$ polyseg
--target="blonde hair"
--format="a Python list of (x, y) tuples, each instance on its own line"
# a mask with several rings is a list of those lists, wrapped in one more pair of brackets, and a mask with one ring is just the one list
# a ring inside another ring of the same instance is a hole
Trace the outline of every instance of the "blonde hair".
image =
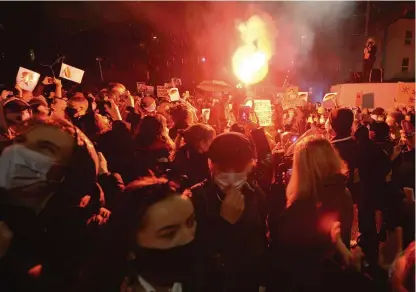
[(312, 197), (318, 202), (320, 201), (319, 195), (318, 193), (320, 185), (324, 179), (336, 174), (346, 174), (346, 167), (344, 162), (328, 140), (321, 136), (311, 136), (302, 140), (296, 145), (293, 160), (293, 165), (292, 176), (289, 182), (286, 192), (287, 206), (289, 206), (295, 201), (301, 198)]

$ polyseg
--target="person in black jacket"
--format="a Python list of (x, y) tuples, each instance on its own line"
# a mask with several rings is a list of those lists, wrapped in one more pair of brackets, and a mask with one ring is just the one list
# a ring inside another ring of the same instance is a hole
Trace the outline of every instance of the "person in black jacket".
[(174, 140), (175, 140), (178, 134), (178, 131), (187, 129), (192, 123), (192, 114), (187, 105), (180, 103), (174, 106), (173, 106), (169, 109), (169, 113), (171, 116), (173, 122), (173, 126), (169, 130), (169, 135), (173, 141)]
[(259, 287), (265, 285), (265, 265), (264, 258), (267, 246), (266, 208), (265, 196), (258, 186), (247, 184), (247, 176), (252, 169), (254, 153), (248, 138), (241, 134), (232, 132), (222, 134), (216, 137), (210, 147), (208, 153), (211, 164), (211, 175), (209, 179), (191, 188), (192, 198), (196, 211), (196, 216), (198, 224), (197, 235), (197, 240), (204, 245), (207, 259), (216, 264), (222, 271), (217, 275), (212, 275), (212, 279), (224, 279), (226, 291), (231, 292), (259, 291)]
[(357, 142), (357, 164), (360, 180), (360, 197), (358, 201), (358, 208), (360, 239), (360, 243), (364, 250), (368, 261), (375, 263), (378, 261), (378, 233), (381, 233), (381, 229), (377, 230), (376, 226), (381, 226), (381, 224), (376, 225), (376, 211), (384, 215), (386, 195), (387, 195), (387, 187), (386, 178), (391, 170), (391, 163), (389, 155), (375, 142), (369, 138), (369, 131), (366, 126), (361, 126), (355, 131), (354, 135)]
[[(206, 154), (215, 136), (215, 131), (211, 126), (203, 124), (194, 124), (184, 131), (182, 131), (176, 139), (176, 144), (175, 148), (177, 149), (173, 163), (173, 168), (177, 175), (185, 175), (187, 178), (187, 186), (183, 187), (190, 187), (201, 182), (209, 177), (208, 158)], [(181, 141), (184, 140), (185, 144), (181, 147)]]
[(345, 165), (337, 153), (326, 139), (312, 136), (303, 140), (297, 144), (294, 156), (292, 175), (286, 191), (286, 205), (281, 208), (282, 212), (278, 212), (279, 207), (269, 214), (268, 226), (270, 227), (271, 248), (271, 276), (267, 291), (324, 291), (326, 274), (324, 267), (322, 263), (335, 249), (330, 239), (330, 225), (334, 222), (340, 222), (341, 228), (339, 243), (345, 247), (343, 256), (349, 256), (350, 237), (353, 218), (353, 204), (351, 196), (345, 185), (346, 179), (344, 175), (346, 171)]
[(166, 180), (162, 178), (150, 177), (135, 181), (126, 188), (116, 207), (108, 225), (103, 229), (102, 238), (102, 243), (86, 262), (72, 291), (82, 292), (87, 291), (119, 292), (136, 291), (181, 291), (185, 292), (220, 291), (209, 288), (210, 284), (205, 275), (204, 263), (199, 261), (199, 255), (195, 240), (195, 231), (197, 227), (193, 206), (189, 199), (170, 187)]
[(332, 111), (329, 117), (329, 124), (335, 135), (331, 140), (331, 143), (338, 152), (340, 156), (347, 164), (348, 170), (347, 186), (353, 197), (355, 203), (358, 199), (359, 195), (358, 184), (359, 179), (358, 175), (357, 160), (357, 144), (352, 135), (352, 129), (354, 118), (354, 114), (350, 109), (344, 108), (340, 108)]
[(4, 149), (0, 157), (0, 218), (14, 236), (11, 244), (1, 260), (0, 271), (0, 291), (66, 291), (74, 276), (83, 256), (88, 254), (91, 237), (86, 228), (89, 218), (96, 222), (101, 218), (108, 216), (108, 210), (103, 211), (104, 198), (103, 193), (97, 183), (97, 176), (100, 171), (98, 156), (92, 143), (81, 131), (65, 120), (44, 117), (30, 120), (23, 125), (19, 135), (11, 146)]

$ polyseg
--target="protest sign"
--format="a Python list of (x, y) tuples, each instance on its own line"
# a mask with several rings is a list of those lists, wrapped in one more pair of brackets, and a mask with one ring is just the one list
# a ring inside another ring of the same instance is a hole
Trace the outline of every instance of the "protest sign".
[(203, 123), (208, 123), (210, 116), (210, 108), (205, 108), (203, 109), (202, 110), (201, 119)]
[(145, 93), (153, 96), (154, 94), (154, 86), (146, 86), (146, 88)]
[(168, 89), (163, 86), (157, 86), (157, 97), (161, 98), (164, 97), (169, 97), (168, 93)]
[(60, 74), (59, 76), (66, 79), (80, 84), (82, 80), (84, 74), (84, 70), (79, 69), (75, 67), (62, 63)]
[(180, 100), (180, 96), (179, 91), (177, 88), (172, 88), (168, 90), (168, 94), (170, 98), (171, 101), (178, 101)]
[(145, 92), (146, 90), (146, 86), (145, 82), (136, 82), (137, 91), (140, 92)]
[(299, 105), (302, 105), (303, 102), (299, 99), (298, 92), (298, 87), (292, 86), (291, 86), (286, 89), (285, 94), (283, 97), (282, 101), (281, 101), (283, 109), (285, 110), (290, 108), (294, 108)]
[(271, 126), (272, 124), (272, 109), (270, 100), (254, 100), (254, 110), (256, 114), (258, 120), (259, 126)]
[(335, 107), (337, 103), (337, 93), (326, 93), (324, 97), (322, 102), (322, 106), (327, 109), (330, 109)]
[(307, 103), (309, 95), (309, 92), (298, 92), (298, 98), (300, 101), (301, 102), (305, 104)]
[(16, 78), (16, 83), (21, 89), (26, 90), (32, 92), (36, 86), (40, 77), (40, 74), (38, 73), (22, 67), (20, 67)]
[(182, 85), (182, 82), (180, 78), (171, 78), (171, 81), (172, 87), (178, 88), (177, 87)]

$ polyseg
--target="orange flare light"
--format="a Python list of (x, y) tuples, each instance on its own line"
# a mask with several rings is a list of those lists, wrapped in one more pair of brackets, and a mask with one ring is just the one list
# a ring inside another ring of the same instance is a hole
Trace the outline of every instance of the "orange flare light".
[(235, 52), (232, 59), (232, 64), (234, 73), (237, 77), (239, 79), (246, 84), (254, 84), (259, 82), (267, 76), (268, 72), (268, 62), (273, 54), (273, 44), (274, 38), (266, 23), (263, 19), (256, 15), (252, 17), (245, 23), (240, 24), (238, 28), (240, 32), (240, 36), (243, 43)]

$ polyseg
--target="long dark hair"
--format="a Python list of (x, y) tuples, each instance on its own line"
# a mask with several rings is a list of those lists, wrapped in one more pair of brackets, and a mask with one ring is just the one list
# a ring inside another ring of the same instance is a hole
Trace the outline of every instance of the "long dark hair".
[(141, 180), (133, 182), (126, 188), (120, 201), (115, 207), (100, 241), (101, 245), (99, 249), (83, 268), (74, 291), (115, 291), (120, 289), (122, 282), (126, 280), (130, 283), (137, 281), (137, 272), (134, 268), (131, 252), (137, 246), (136, 241), (136, 237), (137, 231), (143, 228), (147, 212), (150, 207), (172, 196), (179, 195), (178, 192), (163, 181), (156, 182), (153, 180)]
[(194, 124), (189, 127), (185, 130), (179, 132), (179, 134), (175, 140), (175, 147), (177, 152), (181, 146), (183, 140), (188, 146), (198, 151), (198, 146), (201, 141), (205, 141), (211, 138), (214, 138), (215, 134), (215, 130), (211, 126), (204, 124)]
[(190, 111), (188, 106), (183, 104), (177, 104), (169, 109), (169, 114), (170, 114), (175, 127), (180, 128), (185, 128), (188, 126), (188, 122), (190, 118), (192, 115)]
[(159, 141), (164, 142), (167, 148), (171, 150), (174, 148), (174, 144), (172, 140), (169, 136), (166, 129), (161, 117), (158, 115), (147, 115), (141, 120), (136, 133), (135, 134), (135, 143), (138, 148), (147, 148)]

